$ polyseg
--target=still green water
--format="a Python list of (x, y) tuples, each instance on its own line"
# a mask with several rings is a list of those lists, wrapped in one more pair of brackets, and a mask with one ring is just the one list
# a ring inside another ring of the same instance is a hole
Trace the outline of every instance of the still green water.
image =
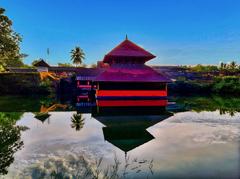
[[(0, 178), (105, 178), (231, 178), (240, 178), (240, 99), (234, 98), (225, 98), (217, 96), (209, 97), (174, 97), (169, 100), (172, 105), (167, 106), (167, 111), (158, 113), (146, 111), (146, 114), (126, 114), (122, 109), (118, 114), (104, 113), (93, 113), (87, 112), (76, 106), (74, 102), (66, 102), (62, 104), (55, 99), (40, 97), (26, 97), (6, 96), (0, 98)], [(96, 111), (101, 111), (97, 107)]]

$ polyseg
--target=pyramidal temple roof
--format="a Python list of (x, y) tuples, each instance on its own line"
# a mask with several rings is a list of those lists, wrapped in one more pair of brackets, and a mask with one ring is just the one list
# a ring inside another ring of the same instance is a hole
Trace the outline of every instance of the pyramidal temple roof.
[(155, 56), (141, 47), (132, 42), (126, 38), (124, 41), (117, 46), (111, 51), (107, 54), (105, 56), (103, 62), (107, 63), (113, 60), (122, 59), (132, 59), (141, 60), (144, 62), (145, 62), (154, 58), (155, 58)]
[(171, 82), (171, 80), (166, 77), (162, 74), (154, 70), (150, 67), (143, 64), (114, 64), (109, 68), (98, 76), (96, 77), (95, 81), (99, 81), (118, 82)]

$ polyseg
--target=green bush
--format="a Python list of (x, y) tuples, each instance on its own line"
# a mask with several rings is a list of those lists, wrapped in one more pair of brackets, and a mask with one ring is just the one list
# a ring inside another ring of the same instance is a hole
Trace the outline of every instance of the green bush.
[(240, 77), (236, 76), (228, 76), (224, 77), (216, 77), (214, 80), (212, 87), (212, 91), (218, 93), (224, 94), (228, 94), (239, 95), (240, 93)]
[(192, 95), (202, 93), (202, 94), (206, 93), (210, 93), (208, 92), (211, 91), (211, 85), (207, 83), (203, 83), (195, 81), (177, 81), (168, 85), (169, 95), (181, 94), (186, 95)]
[(212, 93), (213, 94), (231, 95), (238, 96), (240, 95), (240, 77), (238, 76), (225, 76), (223, 77), (215, 77), (212, 81), (206, 82), (208, 81), (199, 81), (195, 80), (191, 81), (184, 80), (186, 81), (177, 81), (168, 85), (169, 93), (171, 95), (177, 94), (192, 95), (201, 93), (202, 94), (206, 94), (208, 95)]
[(39, 73), (0, 73), (0, 95), (11, 94), (24, 94), (28, 95), (43, 94), (49, 94), (51, 91), (51, 82), (49, 81), (45, 82), (44, 80), (43, 83), (40, 79)]

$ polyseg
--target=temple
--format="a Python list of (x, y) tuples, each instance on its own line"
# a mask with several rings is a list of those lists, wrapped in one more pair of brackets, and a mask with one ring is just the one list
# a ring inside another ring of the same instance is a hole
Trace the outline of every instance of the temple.
[(109, 64), (109, 67), (105, 71), (101, 73), (95, 78), (96, 88), (96, 99), (104, 99), (127, 98), (167, 98), (167, 83), (171, 81), (160, 73), (157, 72), (150, 67), (144, 64), (148, 61), (156, 57), (154, 55), (135, 44), (126, 38), (126, 39), (111, 51), (104, 57), (103, 62)]

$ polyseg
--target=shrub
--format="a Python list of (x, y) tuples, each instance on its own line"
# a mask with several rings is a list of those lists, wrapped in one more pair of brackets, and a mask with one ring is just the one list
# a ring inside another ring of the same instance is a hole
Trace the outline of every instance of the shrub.
[(240, 93), (240, 77), (234, 76), (227, 76), (225, 77), (216, 77), (214, 80), (212, 88), (212, 91), (223, 94), (230, 94), (239, 95)]
[(50, 82), (41, 82), (40, 78), (39, 73), (0, 73), (0, 95), (9, 94), (26, 94), (30, 95), (39, 94), (49, 94), (50, 92), (51, 86)]

